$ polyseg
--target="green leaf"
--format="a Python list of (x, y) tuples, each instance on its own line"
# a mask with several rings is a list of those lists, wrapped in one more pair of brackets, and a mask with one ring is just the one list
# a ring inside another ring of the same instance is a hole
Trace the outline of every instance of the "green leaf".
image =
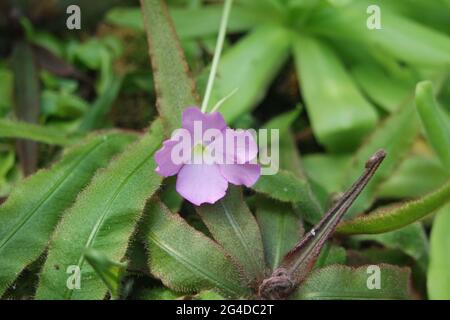
[(300, 239), (304, 232), (303, 226), (301, 220), (293, 211), (290, 205), (267, 199), (258, 199), (257, 206), (256, 217), (261, 230), (262, 238), (264, 245), (264, 249), (267, 265), (273, 270), (278, 266), (284, 256)]
[(84, 254), (86, 261), (90, 264), (97, 274), (108, 288), (113, 298), (116, 299), (120, 297), (120, 289), (121, 281), (125, 273), (126, 265), (124, 264), (113, 261), (108, 258), (101, 252), (91, 248)]
[(445, 168), (450, 172), (450, 123), (436, 101), (433, 92), (433, 87), (431, 81), (425, 81), (418, 84), (416, 88), (416, 106), (426, 133), (428, 141), (436, 152)]
[(302, 158), (304, 167), (307, 174), (311, 179), (326, 189), (329, 194), (338, 193), (342, 191), (342, 185), (345, 177), (344, 176), (352, 157), (347, 154), (309, 154)]
[[(174, 7), (169, 9), (170, 14), (174, 22), (175, 27), (178, 36), (182, 39), (203, 38), (209, 36), (213, 36), (218, 33), (219, 23), (224, 5), (218, 4), (212, 4), (207, 6), (188, 8), (180, 8)], [(262, 20), (266, 15), (264, 11), (258, 12), (240, 5), (236, 3), (231, 11), (227, 29), (229, 33), (239, 32), (243, 32), (251, 28)], [(116, 7), (109, 11), (106, 17), (106, 21), (110, 23), (118, 26), (131, 28), (137, 31), (144, 31), (141, 11), (137, 8), (121, 7)]]
[(428, 280), (427, 284), (429, 299), (450, 299), (450, 243), (448, 239), (450, 227), (450, 205), (447, 205), (439, 211), (435, 218), (431, 232), (430, 243), (430, 262), (428, 272)]
[(358, 149), (351, 162), (346, 176), (345, 185), (350, 185), (359, 174), (359, 169), (370, 155), (376, 150), (383, 148), (387, 155), (385, 160), (369, 184), (349, 211), (346, 217), (351, 217), (370, 207), (374, 200), (377, 189), (380, 184), (392, 175), (392, 174), (406, 156), (410, 149), (418, 133), (419, 129), (418, 120), (414, 109), (411, 103), (407, 103), (381, 123), (364, 144)]
[[(130, 237), (134, 231), (137, 222), (144, 208), (146, 200), (158, 189), (162, 179), (155, 171), (156, 165), (153, 159), (154, 153), (161, 145), (163, 134), (162, 123), (158, 120), (151, 125), (150, 132), (146, 134), (138, 141), (131, 145), (104, 170), (96, 174), (89, 186), (82, 191), (78, 197), (76, 202), (65, 215), (58, 227), (51, 242), (47, 260), (44, 266), (36, 296), (39, 299), (102, 299), (106, 293), (106, 287), (90, 265), (85, 263), (84, 253), (89, 247), (103, 252), (110, 260), (119, 261), (124, 257)], [(78, 267), (82, 276), (80, 289), (69, 289), (66, 285), (68, 275), (66, 271), (69, 266)]]
[(193, 300), (225, 300), (225, 298), (221, 295), (211, 290), (206, 290), (208, 291), (203, 291), (193, 297)]
[(388, 112), (394, 112), (408, 97), (412, 95), (413, 87), (410, 83), (406, 83), (403, 79), (398, 79), (386, 73), (380, 68), (373, 64), (360, 64), (352, 69), (352, 73), (356, 80), (363, 90), (370, 98), (374, 102)]
[[(338, 6), (330, 6), (315, 16), (311, 21), (310, 27), (316, 32), (335, 38), (344, 38), (363, 43), (375, 50), (382, 50), (402, 61), (412, 64), (424, 66), (447, 66), (450, 62), (450, 38), (446, 35), (402, 16), (394, 13), (387, 7), (376, 1), (369, 1), (360, 0), (356, 1), (350, 1), (346, 4)], [(371, 30), (366, 27), (368, 16), (367, 7), (372, 4), (376, 4), (380, 6), (381, 12), (381, 29), (375, 30)]]
[(368, 132), (372, 130), (377, 121), (377, 115), (373, 107), (358, 90), (352, 79), (332, 49), (322, 42), (314, 38), (303, 36), (296, 36), (294, 43), (294, 53), (297, 71), (300, 78), (300, 89), (303, 95), (314, 132), (319, 142), (331, 150), (340, 151), (354, 149)]
[(64, 146), (72, 144), (78, 140), (74, 137), (70, 137), (66, 135), (59, 130), (54, 129), (47, 126), (42, 126), (34, 124), (19, 121), (15, 121), (6, 119), (0, 119), (0, 137), (5, 138), (17, 138), (31, 140), (49, 144), (60, 145)]
[(427, 156), (413, 155), (403, 161), (393, 175), (380, 185), (377, 193), (378, 197), (385, 198), (397, 199), (417, 197), (421, 196), (441, 186), (450, 179), (450, 176), (443, 167), (438, 159)]
[(294, 173), (288, 171), (280, 170), (274, 175), (262, 175), (256, 184), (252, 188), (257, 192), (279, 201), (295, 203), (303, 212), (308, 212), (308, 214), (317, 217), (321, 217), (323, 213), (322, 207), (315, 196), (312, 192), (310, 187), (306, 180), (298, 178)]
[(362, 266), (357, 268), (353, 268), (344, 266), (333, 265), (314, 271), (308, 278), (291, 297), (292, 299), (313, 300), (374, 300), (397, 299), (412, 299), (410, 283), (410, 273), (409, 269), (396, 267), (388, 265), (380, 265), (380, 289), (369, 289), (367, 284), (371, 284), (369, 277), (373, 274), (368, 272), (368, 266)]
[(194, 84), (188, 73), (188, 66), (185, 60), (184, 54), (179, 43), (169, 15), (165, 3), (159, 0), (141, 0), (142, 12), (148, 41), (150, 58), (152, 63), (153, 71), (153, 75), (157, 96), (157, 103), (158, 111), (163, 121), (166, 135), (170, 135), (173, 131), (181, 126), (182, 111), (187, 107), (197, 105), (197, 98)]
[(91, 136), (81, 144), (74, 147), (64, 154), (61, 160), (49, 169), (40, 171), (34, 175), (18, 183), (6, 202), (0, 208), (0, 266), (0, 296), (17, 276), (23, 268), (39, 257), (44, 250), (57, 223), (62, 214), (75, 200), (79, 191), (87, 185), (98, 168), (105, 166), (111, 157), (122, 149), (124, 145), (132, 141), (133, 137), (128, 135), (114, 133), (106, 135)]
[(154, 287), (156, 288), (146, 289), (139, 293), (137, 300), (174, 300), (179, 299), (182, 295), (169, 289), (160, 287)]
[(422, 218), (431, 213), (449, 201), (450, 197), (450, 182), (439, 189), (423, 197), (416, 200), (410, 201), (400, 205), (392, 205), (386, 208), (377, 209), (373, 212), (368, 214), (343, 223), (337, 228), (337, 232), (347, 234), (369, 234), (382, 233), (395, 230), (401, 228)]
[(368, 240), (375, 241), (382, 244), (386, 247), (392, 249), (399, 249), (415, 259), (424, 270), (426, 270), (428, 263), (428, 240), (424, 229), (421, 223), (417, 222), (406, 226), (400, 229), (380, 234), (354, 236), (355, 239), (360, 240)]
[(242, 192), (240, 188), (230, 186), (226, 196), (212, 205), (204, 205), (195, 208), (215, 240), (243, 267), (243, 271), (248, 281), (253, 284), (264, 276), (265, 272), (264, 252), (261, 235), (257, 222), (243, 200), (242, 196)]
[(290, 34), (287, 30), (273, 26), (268, 27), (259, 27), (252, 31), (235, 45), (224, 53), (220, 61), (218, 68), (217, 75), (212, 93), (208, 111), (219, 101), (232, 92), (237, 89), (236, 93), (224, 102), (220, 109), (221, 112), (227, 122), (231, 123), (244, 113), (254, 108), (257, 104), (264, 96), (269, 86), (288, 56), (290, 43)]
[(108, 81), (106, 85), (106, 89), (99, 95), (89, 110), (82, 119), (78, 129), (82, 132), (87, 131), (101, 127), (102, 123), (107, 115), (118, 95), (122, 84), (123, 76), (112, 76)]
[(165, 286), (179, 292), (192, 293), (207, 289), (218, 289), (227, 296), (236, 297), (249, 293), (241, 281), (238, 269), (222, 248), (206, 236), (187, 224), (179, 215), (171, 213), (159, 200), (154, 200), (149, 203), (144, 224), (144, 234), (149, 252), (149, 264), (152, 274), (161, 279)]
[(329, 244), (326, 244), (317, 258), (317, 260), (314, 266), (314, 269), (322, 268), (329, 265), (338, 264), (342, 265), (346, 263), (347, 258), (347, 254), (345, 248)]

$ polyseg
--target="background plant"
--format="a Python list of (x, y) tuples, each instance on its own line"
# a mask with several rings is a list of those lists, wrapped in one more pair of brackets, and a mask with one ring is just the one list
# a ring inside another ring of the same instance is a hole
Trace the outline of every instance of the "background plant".
[[(280, 173), (263, 177), (250, 193), (234, 188), (220, 204), (193, 209), (175, 194), (172, 179), (162, 181), (154, 172), (153, 154), (167, 134), (178, 125), (184, 107), (198, 104), (197, 90), (187, 72), (184, 52), (202, 93), (223, 5), (173, 1), (169, 16), (163, 1), (144, 0), (141, 8), (112, 8), (96, 36), (81, 42), (77, 37), (50, 33), (50, 28), (31, 15), (16, 16), (17, 32), (3, 51), (12, 59), (3, 61), (0, 73), (5, 100), (0, 107), (4, 118), (0, 120), (2, 192), (7, 199), (0, 209), (0, 292), (4, 298), (15, 297), (101, 299), (106, 296), (138, 298), (174, 298), (188, 294), (200, 298), (255, 297), (255, 288), (310, 227), (319, 221), (328, 206), (357, 178), (370, 154), (383, 147), (389, 156), (337, 230), (338, 234), (323, 249), (310, 276), (290, 298), (450, 298), (447, 279), (449, 262), (444, 252), (449, 193), (448, 95), (449, 34), (447, 2), (380, 1), (384, 29), (379, 33), (354, 26), (366, 24), (365, 1), (235, 1), (228, 31), (234, 33), (224, 51), (210, 105), (238, 87), (238, 91), (220, 108), (228, 121), (237, 127), (280, 128)], [(384, 263), (383, 291), (369, 291), (362, 297), (360, 288), (367, 263)], [(66, 290), (66, 265), (79, 265), (85, 276), (81, 290)], [(144, 133), (110, 128), (141, 129), (157, 112), (148, 102), (156, 94), (159, 116)], [(148, 65), (144, 35), (138, 30), (146, 30), (153, 70)], [(38, 166), (47, 166), (51, 161), (55, 164), (25, 179)], [(16, 149), (11, 138), (27, 138)], [(139, 110), (126, 122), (124, 111)], [(185, 50), (180, 50), (170, 17)], [(28, 93), (13, 99), (12, 90)], [(392, 200), (406, 200), (418, 198), (398, 206)], [(412, 272), (413, 291), (410, 286), (409, 268)], [(427, 215), (440, 209), (435, 219)], [(13, 104), (18, 120), (11, 117)], [(427, 236), (434, 219), (429, 245)], [(132, 38), (134, 46), (123, 46)], [(302, 101), (307, 108), (295, 106)]]

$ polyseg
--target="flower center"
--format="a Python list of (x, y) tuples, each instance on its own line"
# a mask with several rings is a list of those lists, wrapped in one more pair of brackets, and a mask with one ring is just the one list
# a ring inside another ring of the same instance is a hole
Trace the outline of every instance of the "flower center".
[(202, 143), (199, 143), (195, 145), (193, 149), (193, 155), (202, 156), (205, 150), (205, 148)]

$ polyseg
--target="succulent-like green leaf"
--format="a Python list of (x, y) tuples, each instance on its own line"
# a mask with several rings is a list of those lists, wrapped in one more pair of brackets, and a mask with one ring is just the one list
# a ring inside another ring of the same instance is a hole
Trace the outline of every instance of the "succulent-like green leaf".
[(347, 255), (345, 248), (338, 246), (330, 244), (326, 244), (320, 253), (314, 266), (314, 269), (322, 268), (329, 265), (338, 264), (343, 265), (346, 263)]
[(240, 279), (239, 270), (222, 248), (203, 234), (187, 224), (179, 215), (171, 213), (159, 200), (154, 199), (149, 203), (146, 213), (143, 230), (149, 253), (149, 264), (152, 274), (161, 279), (166, 286), (179, 292), (192, 293), (207, 289), (218, 289), (227, 296), (236, 297), (249, 293)]
[(337, 228), (337, 232), (348, 234), (371, 234), (389, 232), (403, 227), (420, 219), (433, 212), (440, 207), (447, 203), (450, 199), (450, 182), (439, 189), (421, 198), (398, 205), (392, 205), (385, 208), (378, 209), (373, 212), (368, 214), (343, 223)]
[(382, 148), (386, 151), (387, 155), (385, 160), (382, 165), (366, 188), (361, 194), (345, 217), (350, 217), (370, 207), (373, 202), (378, 186), (389, 177), (399, 165), (410, 149), (418, 133), (419, 127), (417, 116), (412, 104), (408, 103), (401, 107), (401, 109), (392, 114), (382, 123), (378, 127), (363, 145), (359, 149), (353, 157), (348, 170), (345, 185), (350, 185), (359, 174), (359, 169), (370, 155), (376, 150)]
[(433, 157), (417, 155), (411, 155), (401, 163), (393, 175), (380, 185), (377, 192), (378, 197), (384, 198), (397, 199), (419, 197), (441, 186), (450, 179), (450, 176), (437, 158)]
[(293, 212), (292, 208), (289, 204), (277, 202), (273, 200), (265, 199), (258, 199), (257, 204), (256, 218), (260, 227), (264, 245), (264, 249), (267, 265), (273, 270), (278, 266), (284, 256), (300, 239), (304, 232), (302, 222), (298, 216)]
[(258, 280), (262, 279), (265, 273), (264, 253), (261, 235), (258, 224), (246, 205), (242, 198), (242, 191), (237, 187), (230, 186), (226, 196), (212, 205), (204, 205), (195, 208), (213, 237), (243, 268), (246, 278), (250, 283), (254, 283)]
[(413, 86), (402, 79), (397, 79), (390, 75), (384, 73), (382, 69), (373, 64), (362, 64), (352, 68), (352, 73), (356, 80), (363, 90), (370, 98), (374, 102), (388, 112), (393, 112), (406, 100), (413, 94)]
[(450, 243), (449, 239), (450, 221), (450, 205), (447, 205), (440, 210), (436, 216), (432, 228), (430, 242), (430, 262), (428, 272), (428, 281), (427, 283), (429, 299), (450, 299)]
[(299, 36), (294, 39), (294, 53), (297, 70), (300, 76), (300, 89), (305, 99), (307, 109), (315, 135), (321, 143), (331, 150), (351, 150), (359, 144), (361, 140), (375, 125), (377, 121), (377, 115), (372, 105), (361, 94), (335, 53), (325, 43), (311, 37)]
[[(59, 225), (51, 242), (47, 260), (42, 271), (36, 297), (40, 299), (102, 299), (105, 295), (107, 289), (92, 267), (85, 263), (84, 252), (91, 247), (100, 251), (113, 261), (119, 261), (124, 257), (130, 237), (134, 231), (136, 223), (144, 208), (146, 200), (156, 191), (160, 184), (162, 179), (155, 171), (156, 165), (153, 159), (154, 153), (160, 146), (163, 138), (163, 129), (160, 121), (156, 120), (151, 126), (150, 131), (110, 163), (108, 167), (97, 174), (87, 188), (82, 191), (77, 199), (76, 203), (70, 208)], [(66, 287), (66, 282), (69, 276), (66, 272), (67, 268), (78, 269), (81, 273), (81, 285), (79, 289)]]
[(13, 138), (18, 138), (36, 141), (41, 142), (48, 144), (60, 145), (64, 146), (72, 144), (77, 140), (76, 138), (67, 136), (62, 134), (60, 130), (53, 129), (49, 127), (28, 123), (20, 121), (16, 121), (5, 119), (0, 119), (0, 137)]
[(429, 81), (425, 81), (418, 84), (416, 88), (416, 106), (426, 133), (428, 141), (432, 146), (446, 169), (450, 172), (450, 123), (443, 110), (441, 110), (434, 97), (432, 83)]
[(92, 249), (87, 250), (84, 256), (86, 260), (93, 268), (104, 283), (108, 288), (113, 298), (116, 299), (120, 297), (120, 288), (122, 279), (125, 273), (126, 264), (116, 262), (109, 259), (104, 254), (97, 250), (90, 248)]
[(288, 30), (273, 26), (268, 27), (259, 27), (252, 31), (229, 50), (225, 52), (221, 58), (218, 68), (217, 75), (214, 85), (208, 111), (220, 100), (232, 92), (237, 89), (236, 93), (224, 102), (220, 109), (221, 112), (227, 122), (231, 123), (244, 113), (252, 109), (264, 96), (265, 92), (289, 54), (290, 34)]
[(106, 165), (112, 156), (117, 153), (128, 143), (133, 140), (133, 136), (115, 133), (104, 135), (90, 136), (84, 142), (65, 153), (61, 160), (49, 169), (43, 170), (17, 184), (7, 201), (0, 208), (0, 266), (0, 296), (18, 275), (23, 268), (36, 259), (42, 254), (58, 221), (65, 209), (73, 203), (79, 193), (89, 182), (97, 169)]
[(413, 298), (410, 285), (410, 273), (409, 269), (396, 267), (384, 264), (379, 265), (380, 271), (380, 288), (369, 288), (372, 282), (370, 276), (375, 276), (369, 268), (369, 266), (363, 266), (356, 268), (334, 265), (319, 269), (313, 272), (291, 297), (291, 299), (314, 300), (364, 300), (409, 299)]
[(166, 135), (170, 135), (173, 131), (181, 126), (181, 120), (182, 112), (186, 107), (197, 105), (197, 98), (194, 83), (188, 74), (188, 66), (186, 62), (165, 3), (159, 0), (141, 0), (141, 4), (144, 22), (148, 40), (149, 49), (149, 53), (153, 69), (153, 74), (157, 96), (157, 103), (158, 111), (163, 121)]
[[(311, 28), (320, 33), (329, 36), (349, 39), (363, 43), (377, 50), (381, 50), (394, 56), (398, 59), (413, 64), (427, 66), (448, 66), (450, 59), (450, 38), (446, 35), (402, 16), (394, 13), (381, 3), (369, 0), (360, 0), (358, 1), (350, 1), (344, 5), (330, 6), (311, 19)], [(380, 6), (381, 14), (381, 29), (372, 30), (366, 27), (368, 16), (367, 11), (368, 5), (376, 4)]]

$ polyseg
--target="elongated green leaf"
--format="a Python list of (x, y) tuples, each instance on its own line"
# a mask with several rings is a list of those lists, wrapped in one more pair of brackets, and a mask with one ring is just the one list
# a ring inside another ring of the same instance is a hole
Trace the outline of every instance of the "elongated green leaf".
[(315, 135), (321, 143), (331, 150), (351, 150), (357, 146), (365, 135), (376, 125), (377, 115), (373, 107), (362, 95), (358, 90), (352, 79), (334, 52), (322, 42), (314, 38), (303, 36), (297, 36), (294, 41), (294, 52), (297, 71), (300, 77), (300, 89), (305, 99), (307, 109)]
[(450, 299), (450, 243), (449, 239), (450, 221), (450, 204), (441, 209), (435, 218), (431, 232), (430, 245), (430, 262), (428, 272), (428, 281), (427, 283), (429, 299)]
[(49, 169), (40, 171), (31, 177), (20, 182), (15, 188), (7, 200), (0, 208), (0, 266), (0, 296), (17, 276), (24, 267), (39, 257), (44, 250), (56, 225), (64, 210), (70, 206), (76, 198), (79, 191), (85, 187), (99, 167), (105, 166), (111, 157), (122, 149), (126, 143), (132, 142), (133, 136), (115, 133), (90, 137), (86, 141), (70, 150), (63, 156), (62, 160)]
[[(89, 185), (79, 196), (74, 206), (70, 208), (59, 225), (51, 242), (47, 260), (44, 266), (36, 296), (39, 299), (102, 299), (105, 295), (107, 289), (92, 267), (85, 263), (84, 252), (91, 247), (102, 252), (110, 259), (114, 261), (119, 261), (124, 257), (128, 244), (129, 239), (142, 212), (146, 201), (156, 191), (160, 184), (161, 178), (155, 171), (156, 165), (153, 159), (154, 152), (158, 149), (162, 141), (163, 133), (161, 122), (157, 119), (152, 125), (149, 133), (132, 145), (118, 157), (104, 170), (98, 173)], [(69, 275), (65, 272), (69, 267), (71, 271), (78, 269), (81, 273), (81, 285), (79, 289), (65, 285)]]
[(181, 125), (181, 121), (182, 111), (189, 106), (197, 105), (197, 98), (194, 84), (188, 73), (188, 67), (179, 43), (164, 1), (158, 0), (141, 0), (141, 4), (144, 22), (148, 40), (149, 49), (149, 53), (152, 65), (156, 91), (158, 97), (157, 102), (158, 111), (164, 123), (166, 134), (171, 134), (173, 130), (178, 129)]
[(367, 64), (365, 65), (361, 64), (352, 69), (352, 73), (356, 80), (363, 90), (370, 98), (374, 102), (385, 110), (389, 112), (395, 111), (413, 92), (413, 86), (401, 80), (397, 79), (390, 75), (384, 73), (382, 69), (377, 67), (373, 64)]
[(14, 138), (18, 138), (41, 142), (49, 144), (62, 145), (64, 146), (72, 144), (78, 139), (71, 137), (69, 137), (61, 133), (61, 131), (47, 127), (29, 123), (18, 121), (14, 121), (6, 119), (0, 119), (0, 137)]
[(192, 293), (207, 289), (218, 289), (228, 296), (237, 297), (247, 293), (245, 285), (241, 283), (238, 269), (220, 246), (189, 225), (178, 215), (171, 213), (159, 200), (153, 200), (149, 203), (145, 220), (144, 233), (149, 252), (149, 265), (152, 273), (163, 281), (166, 286), (176, 291)]
[(418, 133), (419, 126), (416, 113), (411, 103), (407, 103), (399, 110), (391, 115), (380, 125), (363, 145), (359, 149), (354, 156), (349, 167), (345, 184), (346, 186), (350, 185), (359, 174), (359, 169), (369, 156), (376, 150), (382, 148), (386, 151), (387, 156), (381, 167), (358, 199), (346, 215), (346, 217), (351, 217), (370, 207), (373, 202), (378, 186), (389, 177), (399, 165), (410, 149)]
[[(384, 6), (376, 1), (368, 0), (359, 0), (357, 1), (349, 1), (347, 4), (338, 6), (331, 6), (321, 12), (311, 20), (311, 28), (320, 33), (334, 37), (345, 38), (364, 43), (378, 50), (381, 49), (402, 61), (414, 64), (426, 66), (447, 66), (450, 62), (450, 38), (446, 35), (435, 30), (431, 29), (395, 13), (391, 12), (388, 7)], [(376, 4), (380, 6), (381, 14), (381, 29), (372, 30), (366, 27), (369, 16), (367, 12), (368, 5)]]
[(264, 249), (267, 265), (273, 270), (278, 266), (284, 256), (300, 239), (304, 232), (303, 226), (299, 217), (292, 211), (292, 207), (290, 205), (266, 199), (259, 199), (257, 202), (257, 206), (256, 217), (261, 230), (262, 237), (264, 245)]
[(416, 88), (416, 106), (426, 133), (428, 141), (432, 146), (436, 152), (445, 168), (450, 172), (450, 122), (438, 105), (433, 94), (433, 87), (431, 81), (426, 81), (418, 84)]
[(427, 156), (413, 155), (404, 160), (393, 174), (393, 175), (380, 185), (377, 193), (378, 197), (394, 199), (412, 198), (421, 196), (441, 186), (450, 179), (450, 175), (443, 167), (438, 159)]
[(355, 300), (400, 299), (412, 299), (410, 283), (410, 271), (405, 268), (400, 268), (388, 265), (380, 265), (380, 288), (368, 289), (372, 282), (370, 277), (376, 275), (366, 266), (359, 267), (354, 269), (350, 267), (333, 265), (320, 269), (313, 272), (308, 278), (291, 297), (292, 299), (313, 300)]
[(246, 205), (242, 198), (242, 192), (239, 188), (230, 186), (226, 196), (213, 205), (204, 205), (195, 208), (214, 238), (228, 252), (229, 252), (238, 263), (243, 266), (243, 270), (247, 279), (250, 283), (254, 283), (263, 277), (265, 272), (264, 252), (261, 235), (258, 225), (254, 217)]
[(272, 26), (257, 28), (241, 40), (224, 54), (221, 58), (216, 79), (214, 85), (209, 106), (209, 110), (220, 100), (232, 92), (237, 89), (236, 93), (223, 103), (220, 110), (227, 122), (231, 123), (244, 113), (254, 108), (259, 101), (263, 98), (268, 87), (288, 56), (290, 43), (290, 34), (287, 30)]
[(108, 288), (110, 292), (112, 297), (115, 299), (119, 298), (120, 294), (120, 289), (121, 281), (125, 273), (126, 264), (119, 263), (108, 259), (105, 255), (100, 252), (96, 250), (91, 248), (84, 255), (86, 260), (93, 268), (101, 279)]
[(431, 213), (446, 203), (450, 200), (450, 182), (439, 189), (417, 200), (407, 202), (400, 205), (395, 205), (375, 210), (374, 212), (343, 223), (337, 228), (337, 232), (348, 234), (368, 234), (383, 233), (401, 228), (422, 218)]
[(118, 95), (122, 84), (123, 76), (112, 76), (109, 78), (105, 89), (96, 100), (92, 106), (83, 118), (78, 129), (82, 132), (101, 127), (103, 121), (111, 107)]

